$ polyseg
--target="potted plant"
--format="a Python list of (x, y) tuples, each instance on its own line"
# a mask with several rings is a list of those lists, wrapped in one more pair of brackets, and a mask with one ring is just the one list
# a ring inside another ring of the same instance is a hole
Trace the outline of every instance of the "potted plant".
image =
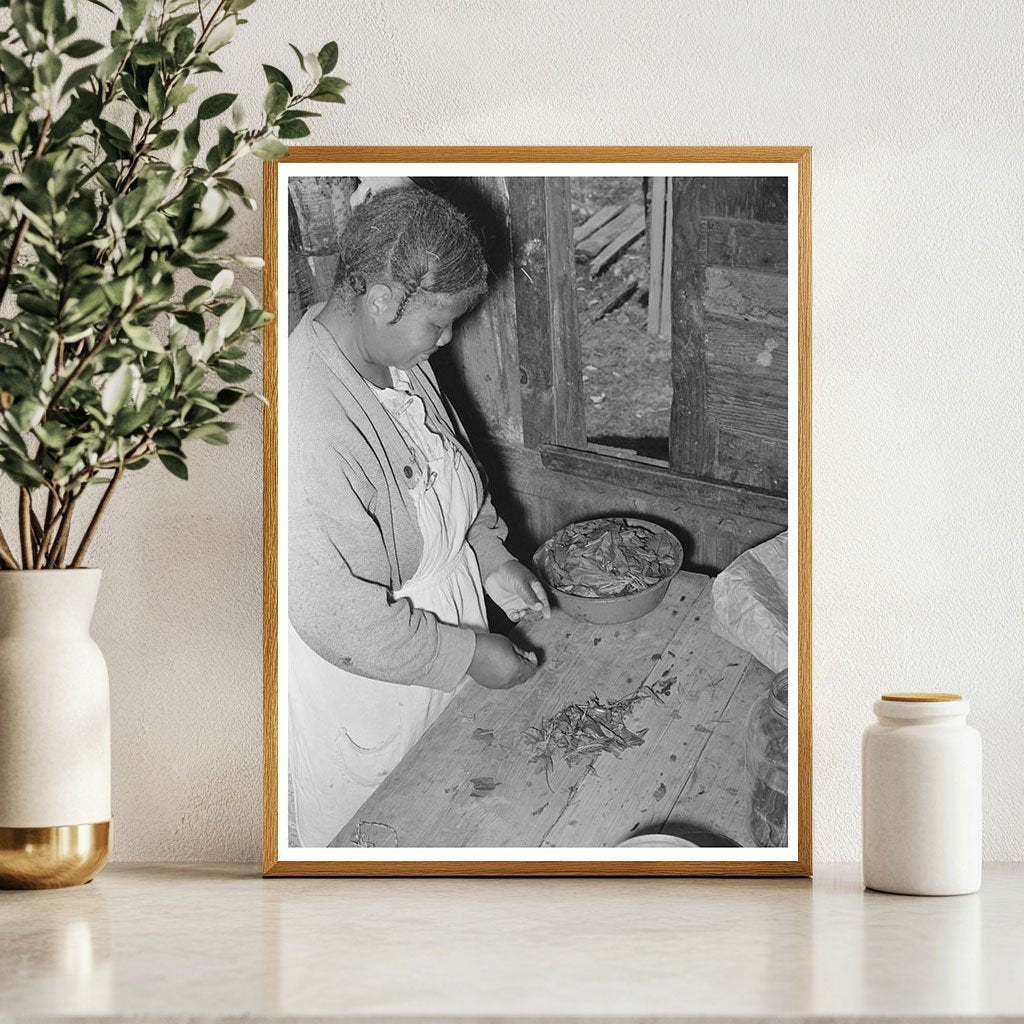
[(85, 882), (103, 867), (108, 854), (110, 813), (108, 685), (104, 659), (88, 633), (101, 570), (88, 567), (89, 548), (125, 477), (153, 463), (185, 480), (191, 444), (227, 445), (232, 407), (251, 396), (244, 357), (270, 316), (247, 289), (235, 285), (232, 266), (261, 266), (258, 257), (222, 254), (237, 205), (254, 210), (257, 202), (233, 174), (241, 159), (283, 157), (286, 140), (308, 136), (309, 104), (341, 102), (346, 82), (331, 75), (339, 55), (335, 42), (299, 58), (296, 80), (265, 64), (268, 85), (259, 116), (250, 123), (235, 94), (200, 89), (201, 76), (220, 72), (214, 56), (233, 39), (252, 0), (123, 0), (108, 10), (112, 25), (107, 44), (85, 37), (61, 0), (0, 0), (0, 476), (17, 498), (3, 502), (17, 513), (0, 526), (0, 886), (47, 887)]

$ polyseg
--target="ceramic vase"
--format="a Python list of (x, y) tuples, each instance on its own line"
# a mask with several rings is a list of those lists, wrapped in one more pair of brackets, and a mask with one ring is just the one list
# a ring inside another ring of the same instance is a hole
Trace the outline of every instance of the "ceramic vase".
[(941, 896), (973, 893), (980, 887), (982, 874), (982, 834), (981, 741), (978, 731), (967, 725), (968, 702), (955, 693), (896, 693), (884, 695), (873, 707), (878, 720), (865, 730), (862, 751), (863, 819), (863, 872), (866, 887), (899, 894)]
[(105, 660), (89, 631), (102, 574), (98, 568), (30, 571), (0, 571), (0, 888), (53, 888), (81, 884), (92, 879), (108, 860), (110, 839), (110, 727), (108, 678)]

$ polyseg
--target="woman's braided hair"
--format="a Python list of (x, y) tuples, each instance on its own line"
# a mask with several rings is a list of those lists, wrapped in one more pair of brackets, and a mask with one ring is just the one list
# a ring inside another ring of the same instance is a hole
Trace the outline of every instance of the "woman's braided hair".
[(416, 294), (451, 295), (472, 291), (481, 294), (486, 290), (487, 268), (480, 243), (467, 218), (446, 200), (428, 191), (415, 187), (394, 187), (375, 194), (354, 209), (342, 233), (340, 256), (335, 285), (361, 295), (374, 283), (402, 287), (403, 294), (391, 323), (399, 321), (409, 300)]

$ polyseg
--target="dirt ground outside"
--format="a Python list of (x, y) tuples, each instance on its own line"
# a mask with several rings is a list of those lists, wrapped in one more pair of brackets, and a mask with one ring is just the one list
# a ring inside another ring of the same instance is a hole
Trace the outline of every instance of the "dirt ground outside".
[[(643, 235), (598, 276), (591, 277), (589, 261), (576, 262), (577, 298), (588, 441), (631, 450), (642, 456), (667, 460), (670, 412), (672, 397), (670, 338), (647, 333), (647, 303), (649, 276), (648, 241)], [(644, 202), (642, 179), (618, 177), (577, 177), (570, 179), (574, 226), (579, 227), (600, 207)], [(637, 289), (623, 305), (597, 320), (594, 314), (631, 279), (637, 281)]]

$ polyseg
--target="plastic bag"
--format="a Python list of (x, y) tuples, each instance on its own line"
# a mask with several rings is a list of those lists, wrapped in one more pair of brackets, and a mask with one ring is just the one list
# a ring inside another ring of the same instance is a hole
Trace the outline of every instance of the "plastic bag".
[(712, 631), (747, 651), (774, 672), (780, 672), (787, 668), (788, 644), (788, 531), (743, 553), (716, 577), (712, 585), (713, 613), (711, 625)]

